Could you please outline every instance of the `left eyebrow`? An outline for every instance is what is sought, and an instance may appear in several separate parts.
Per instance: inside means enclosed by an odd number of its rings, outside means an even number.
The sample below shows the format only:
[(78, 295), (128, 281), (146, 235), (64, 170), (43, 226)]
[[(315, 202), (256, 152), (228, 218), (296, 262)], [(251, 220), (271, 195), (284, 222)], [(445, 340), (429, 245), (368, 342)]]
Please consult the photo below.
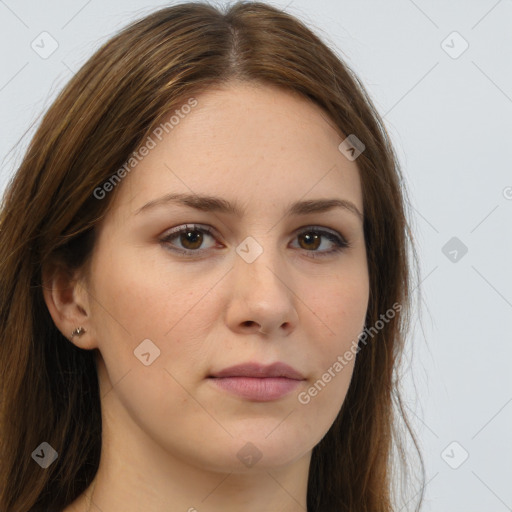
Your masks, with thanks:
[[(192, 208), (202, 211), (206, 211), (217, 212), (234, 215), (240, 218), (244, 216), (245, 211), (237, 202), (233, 203), (221, 198), (205, 195), (198, 195), (171, 193), (149, 202), (136, 210), (135, 215), (153, 208), (169, 204), (175, 204)], [(317, 213), (327, 212), (335, 208), (341, 208), (354, 214), (363, 222), (364, 216), (353, 202), (345, 199), (331, 198), (318, 199), (293, 202), (286, 210), (285, 215), (289, 217)]]

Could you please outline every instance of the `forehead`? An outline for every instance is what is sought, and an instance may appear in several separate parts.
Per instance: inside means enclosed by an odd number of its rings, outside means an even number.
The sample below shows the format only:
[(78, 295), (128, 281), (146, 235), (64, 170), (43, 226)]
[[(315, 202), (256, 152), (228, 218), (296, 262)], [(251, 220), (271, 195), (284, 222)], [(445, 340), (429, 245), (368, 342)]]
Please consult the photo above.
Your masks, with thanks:
[(174, 120), (151, 137), (151, 149), (123, 181), (118, 200), (133, 213), (146, 202), (166, 193), (206, 194), (225, 198), (231, 201), (267, 208), (274, 204), (324, 196), (336, 196), (351, 200), (362, 212), (362, 198), (358, 167), (354, 161), (349, 161), (337, 148), (344, 138), (319, 106), (298, 95), (275, 87), (242, 82), (238, 82), (211, 89), (194, 97), (196, 106), (168, 114)]

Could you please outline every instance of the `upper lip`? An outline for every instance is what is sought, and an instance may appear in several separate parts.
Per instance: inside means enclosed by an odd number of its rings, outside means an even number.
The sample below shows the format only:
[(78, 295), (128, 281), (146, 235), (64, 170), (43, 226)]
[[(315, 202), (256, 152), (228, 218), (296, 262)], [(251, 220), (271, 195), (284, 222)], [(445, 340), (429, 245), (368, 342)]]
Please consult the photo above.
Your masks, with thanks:
[(254, 362), (250, 362), (228, 367), (218, 372), (212, 373), (209, 377), (223, 378), (224, 377), (256, 377), (260, 378), (279, 377), (283, 377), (296, 380), (304, 380), (304, 376), (298, 371), (292, 367), (282, 362), (277, 362), (270, 365), (264, 365)]

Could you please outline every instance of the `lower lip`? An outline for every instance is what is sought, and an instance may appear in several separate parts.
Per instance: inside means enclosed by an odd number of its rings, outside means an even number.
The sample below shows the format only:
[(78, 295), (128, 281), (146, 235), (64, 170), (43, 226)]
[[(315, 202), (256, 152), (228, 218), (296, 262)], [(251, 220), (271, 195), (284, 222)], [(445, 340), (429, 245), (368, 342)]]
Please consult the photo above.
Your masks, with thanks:
[(247, 377), (226, 377), (222, 378), (210, 378), (216, 385), (225, 390), (245, 398), (257, 401), (269, 401), (278, 399), (288, 394), (299, 385), (301, 381), (282, 377), (263, 378)]

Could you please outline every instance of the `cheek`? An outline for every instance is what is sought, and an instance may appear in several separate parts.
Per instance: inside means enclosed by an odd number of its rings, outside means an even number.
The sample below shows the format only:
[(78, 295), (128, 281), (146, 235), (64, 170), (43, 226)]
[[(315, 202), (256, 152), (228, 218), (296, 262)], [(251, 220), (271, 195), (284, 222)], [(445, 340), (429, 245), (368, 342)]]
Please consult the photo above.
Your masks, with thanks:
[(302, 420), (302, 428), (316, 434), (315, 444), (320, 441), (330, 428), (338, 415), (348, 392), (353, 372), (354, 359), (343, 364), (336, 359), (339, 355), (333, 355), (333, 360), (318, 373), (317, 378), (313, 379), (297, 396), (297, 404)]
[[(315, 337), (317, 341), (314, 346), (309, 346), (308, 360), (315, 361), (316, 372), (309, 387), (298, 397), (298, 402), (310, 410), (310, 417), (321, 418), (327, 428), (337, 415), (342, 405), (349, 387), (357, 354), (358, 339), (363, 329), (369, 298), (369, 288), (367, 272), (340, 274), (323, 287), (320, 293), (313, 297), (308, 304), (314, 313), (314, 318), (318, 317), (321, 321), (314, 321), (319, 330)], [(310, 338), (314, 335), (310, 330)]]
[[(108, 392), (112, 385), (115, 392), (107, 395), (114, 404), (117, 400), (139, 426), (159, 439), (162, 443), (169, 442), (168, 425), (181, 425), (178, 437), (183, 438), (205, 422), (205, 410), (187, 393), (192, 375), (201, 368), (202, 342), (206, 335), (201, 335), (209, 321), (204, 315), (207, 309), (211, 313), (215, 305), (205, 293), (205, 277), (186, 275), (170, 265), (164, 274), (158, 266), (147, 261), (140, 261), (118, 254), (115, 265), (109, 264), (109, 258), (103, 260), (95, 275), (95, 292), (97, 300), (94, 305), (93, 314), (97, 327), (99, 348), (104, 362), (104, 393)], [(180, 414), (180, 422), (175, 421), (177, 410)]]
[(364, 326), (369, 297), (369, 285), (367, 272), (359, 272), (341, 273), (324, 282), (315, 295), (309, 294), (307, 305), (320, 322), (319, 329), (324, 333), (319, 336), (324, 340), (323, 353), (332, 356), (332, 352), (341, 350), (359, 336)]
[(143, 253), (119, 251), (116, 260), (102, 259), (102, 264), (95, 276), (98, 300), (103, 308), (96, 308), (109, 324), (114, 320), (135, 338), (146, 337), (151, 334), (161, 339), (168, 337), (180, 327), (183, 320), (197, 315), (198, 306), (204, 300), (205, 292), (214, 286), (219, 277), (210, 273), (201, 272), (199, 267), (191, 263), (188, 267), (166, 260), (165, 256), (160, 255), (156, 258), (145, 258)]
[[(159, 257), (152, 260), (138, 256), (136, 252), (111, 251), (107, 257), (99, 255), (98, 260), (102, 264), (95, 267), (95, 297), (93, 313), (94, 321), (97, 326), (99, 348), (108, 369), (110, 381), (117, 381), (130, 369), (138, 371), (143, 364), (137, 356), (140, 347), (149, 347), (150, 360), (158, 354), (149, 368), (170, 369), (180, 380), (184, 380), (191, 367), (204, 367), (204, 342), (214, 321), (221, 315), (221, 305), (214, 298), (215, 293), (207, 293), (221, 279), (223, 272), (202, 272), (192, 264), (188, 267), (169, 262), (164, 258)], [(144, 378), (144, 387), (153, 386), (152, 381)], [(163, 382), (153, 384), (160, 390)], [(166, 382), (167, 388), (172, 383)], [(152, 344), (144, 341), (150, 339)]]
[(338, 287), (331, 294), (327, 293), (317, 300), (317, 311), (322, 311), (323, 329), (324, 335), (316, 338), (317, 342), (314, 347), (309, 347), (308, 361), (316, 361), (314, 374), (307, 386), (297, 397), (299, 407), (304, 408), (304, 418), (313, 430), (326, 432), (331, 426), (338, 414), (342, 406), (349, 388), (357, 355), (358, 338), (363, 328), (367, 308), (368, 296), (366, 287)]

